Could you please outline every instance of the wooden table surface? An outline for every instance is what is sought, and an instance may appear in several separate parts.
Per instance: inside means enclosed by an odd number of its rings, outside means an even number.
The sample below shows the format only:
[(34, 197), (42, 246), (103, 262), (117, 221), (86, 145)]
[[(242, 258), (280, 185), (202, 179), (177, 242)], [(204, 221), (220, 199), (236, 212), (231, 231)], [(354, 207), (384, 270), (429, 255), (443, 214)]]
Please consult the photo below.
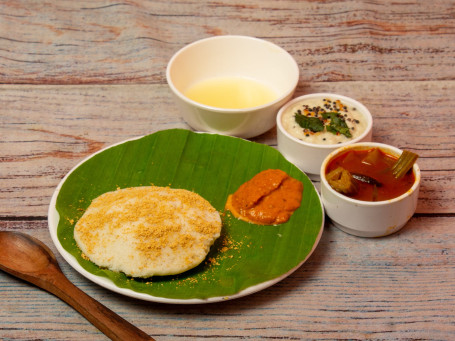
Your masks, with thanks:
[[(106, 146), (130, 138), (170, 128), (189, 128), (180, 116), (165, 79), (167, 61), (178, 49), (195, 40), (216, 35), (233, 34), (248, 35), (266, 39), (283, 47), (297, 60), (300, 68), (300, 80), (296, 95), (317, 92), (333, 92), (353, 97), (367, 105), (374, 117), (374, 140), (417, 152), (422, 173), (421, 190), (416, 214), (401, 231), (388, 237), (376, 239), (359, 238), (344, 233), (327, 222), (319, 245), (309, 260), (292, 275), (270, 288), (240, 299), (205, 305), (176, 305), (139, 301), (111, 292), (82, 277), (57, 254), (59, 262), (65, 274), (77, 286), (158, 340), (312, 339), (455, 340), (455, 5), (453, 0), (412, 1), (241, 1), (235, 0), (203, 1), (46, 1), (0, 1), (0, 230), (24, 232), (39, 238), (57, 253), (48, 232), (47, 211), (52, 193), (65, 174), (85, 157)], [(70, 307), (54, 296), (0, 271), (0, 340), (103, 340), (107, 338)], [(275, 128), (253, 141), (276, 146)]]

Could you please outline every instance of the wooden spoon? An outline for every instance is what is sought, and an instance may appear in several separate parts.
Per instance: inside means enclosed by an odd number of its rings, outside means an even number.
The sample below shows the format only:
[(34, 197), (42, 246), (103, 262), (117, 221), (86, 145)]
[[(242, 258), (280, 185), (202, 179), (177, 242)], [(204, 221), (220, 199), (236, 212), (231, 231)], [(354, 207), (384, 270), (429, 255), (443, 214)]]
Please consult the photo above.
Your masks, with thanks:
[(155, 340), (144, 332), (131, 324), (109, 309), (89, 296), (79, 289), (68, 280), (62, 272), (52, 251), (44, 244), (40, 241), (28, 235), (22, 233), (6, 231), (0, 231), (0, 269), (52, 293), (70, 305), (74, 308), (107, 336), (113, 340)]

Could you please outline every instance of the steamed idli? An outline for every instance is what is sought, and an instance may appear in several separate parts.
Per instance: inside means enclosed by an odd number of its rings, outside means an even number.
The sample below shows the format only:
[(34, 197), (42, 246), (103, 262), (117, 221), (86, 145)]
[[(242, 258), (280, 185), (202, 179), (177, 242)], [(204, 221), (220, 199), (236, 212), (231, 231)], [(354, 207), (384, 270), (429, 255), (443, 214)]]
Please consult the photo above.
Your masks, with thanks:
[(170, 275), (181, 273), (195, 267), (204, 260), (214, 242), (220, 235), (222, 225), (220, 215), (210, 203), (199, 195), (189, 190), (152, 186), (125, 188), (105, 193), (94, 199), (75, 226), (74, 237), (80, 249), (95, 265), (136, 277), (144, 277)]

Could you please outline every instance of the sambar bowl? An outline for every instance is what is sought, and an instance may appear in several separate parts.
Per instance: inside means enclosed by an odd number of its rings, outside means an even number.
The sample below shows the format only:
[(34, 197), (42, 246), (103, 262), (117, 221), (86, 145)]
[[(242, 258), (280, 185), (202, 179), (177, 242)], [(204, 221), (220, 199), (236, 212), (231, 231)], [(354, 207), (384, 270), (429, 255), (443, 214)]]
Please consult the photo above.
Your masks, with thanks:
[(326, 174), (330, 163), (348, 151), (363, 151), (375, 148), (379, 148), (383, 152), (397, 158), (401, 155), (402, 150), (386, 144), (371, 142), (357, 143), (339, 148), (328, 155), (323, 162), (320, 169), (321, 185), (321, 198), (327, 215), (336, 227), (350, 234), (361, 237), (380, 237), (389, 235), (401, 229), (409, 220), (415, 212), (417, 205), (421, 176), (419, 166), (415, 162), (412, 169), (414, 179), (411, 187), (405, 192), (398, 196), (387, 200), (375, 201), (367, 201), (350, 198), (336, 190), (330, 185)]

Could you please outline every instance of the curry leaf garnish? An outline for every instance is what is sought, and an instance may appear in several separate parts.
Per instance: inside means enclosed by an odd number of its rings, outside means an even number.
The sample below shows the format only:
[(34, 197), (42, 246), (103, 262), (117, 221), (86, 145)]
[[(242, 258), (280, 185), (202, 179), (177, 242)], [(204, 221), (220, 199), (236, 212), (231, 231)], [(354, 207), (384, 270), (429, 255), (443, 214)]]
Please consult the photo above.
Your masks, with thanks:
[(322, 120), (316, 117), (309, 117), (304, 115), (297, 112), (296, 114), (295, 112), (295, 120), (302, 128), (307, 129), (313, 132), (319, 132), (323, 130), (324, 130), (324, 124)]
[(323, 113), (322, 116), (325, 119), (330, 119), (330, 124), (326, 127), (327, 131), (332, 133), (335, 134), (339, 133), (342, 134), (347, 137), (352, 137), (351, 133), (348, 126), (347, 125), (345, 119), (339, 114), (335, 112), (326, 112), (328, 113)]
[(382, 187), (382, 183), (377, 180), (374, 178), (367, 175), (360, 174), (356, 173), (352, 173), (352, 177), (357, 180), (361, 182), (374, 185), (378, 187)]

